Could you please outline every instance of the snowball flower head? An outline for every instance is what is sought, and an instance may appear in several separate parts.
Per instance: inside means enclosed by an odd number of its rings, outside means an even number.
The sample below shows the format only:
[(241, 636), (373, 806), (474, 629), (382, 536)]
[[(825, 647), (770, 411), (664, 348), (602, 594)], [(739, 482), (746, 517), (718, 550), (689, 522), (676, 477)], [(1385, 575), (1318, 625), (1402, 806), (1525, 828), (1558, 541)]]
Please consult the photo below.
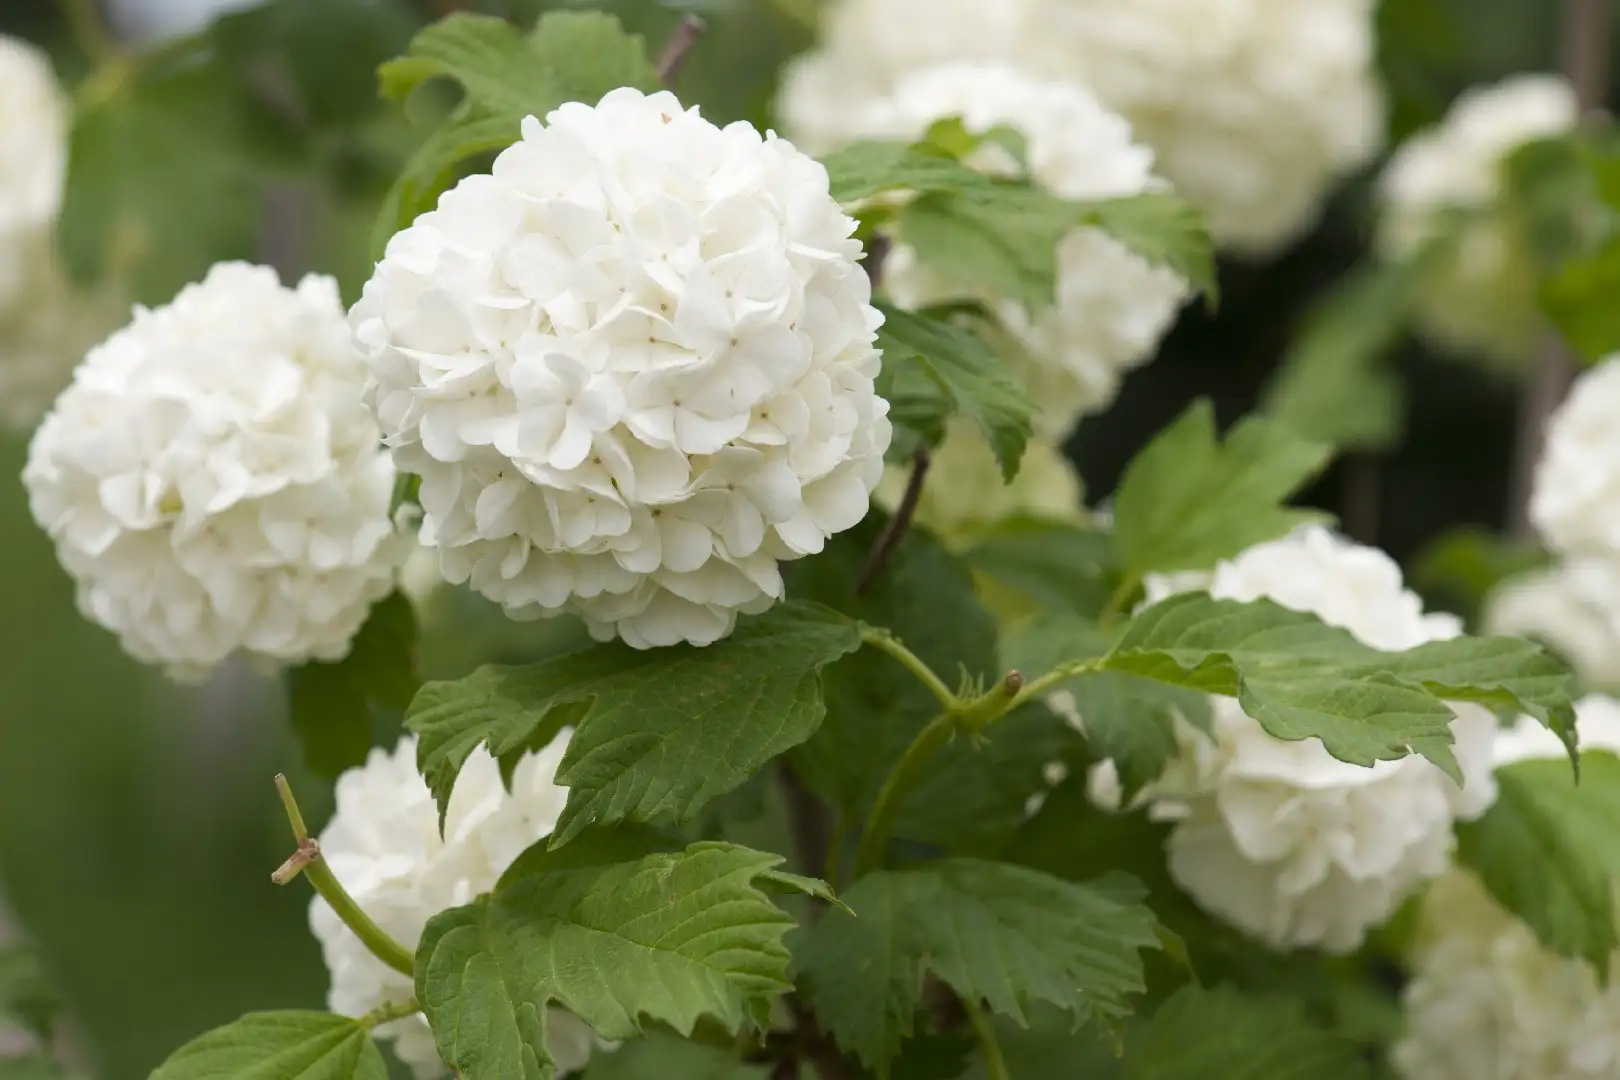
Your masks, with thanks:
[(599, 639), (617, 635), (634, 647), (713, 642), (730, 632), (738, 614), (763, 612), (783, 596), (778, 562), (811, 554), (865, 516), (890, 437), (886, 403), (875, 395), (877, 313), (849, 218), (831, 201), (825, 169), (789, 144), (743, 124), (717, 128), (667, 94), (620, 89), (594, 107), (575, 103), (523, 124), (523, 139), (499, 155), (491, 175), (468, 177), (393, 241), (350, 318), (372, 369), (367, 395), (400, 467), (422, 476), (423, 541), (438, 548), (446, 580), (470, 584), (518, 618), (578, 613)]
[[(1078, 520), (1082, 513), (1082, 485), (1078, 474), (1057, 445), (1036, 437), (1027, 443), (1018, 474), (1011, 483), (1006, 483), (993, 451), (977, 427), (969, 421), (954, 418), (948, 425), (945, 439), (932, 451), (930, 468), (913, 518), (947, 541), (967, 540), (984, 527), (1013, 516), (1031, 516), (1049, 520)], [(890, 466), (874, 496), (891, 513), (898, 507), (910, 479), (910, 467)]]
[[(322, 856), (359, 906), (394, 939), (413, 951), (428, 921), (443, 910), (469, 903), (493, 888), (501, 874), (529, 846), (551, 833), (566, 802), (566, 790), (554, 779), (569, 739), (566, 731), (544, 749), (525, 754), (516, 765), (508, 793), (497, 762), (482, 745), (467, 758), (451, 793), (441, 837), (437, 805), (416, 767), (416, 740), (405, 736), (393, 753), (374, 747), (365, 765), (345, 772), (337, 781), (335, 815), (319, 838)], [(413, 980), (377, 960), (320, 896), (311, 902), (310, 920), (332, 978), (327, 1005), (338, 1014), (358, 1017), (384, 1004), (403, 1004), (414, 996)], [(426, 1020), (419, 1015), (378, 1026), (376, 1035), (393, 1040), (394, 1052), (423, 1080), (449, 1076)], [(555, 1005), (546, 1012), (546, 1047), (560, 1074), (582, 1069), (598, 1041), (582, 1020)]]
[[(1436, 882), (1424, 897), (1410, 980), (1404, 990), (1405, 1034), (1391, 1055), (1399, 1073), (1410, 1080), (1605, 1080), (1620, 1074), (1620, 982), (1602, 987), (1588, 962), (1548, 952), (1528, 926), (1501, 907), (1472, 873), (1458, 868)], [(1583, 748), (1620, 751), (1620, 702), (1592, 695), (1577, 703), (1578, 729)], [(1502, 766), (1521, 760), (1564, 758), (1565, 750), (1555, 735), (1527, 717), (1498, 740), (1497, 759)]]
[(6, 103), (0, 114), (0, 307), (12, 302), (21, 283), (27, 279), (36, 242), (51, 232), (61, 201), (66, 168), (68, 107), (47, 56), (35, 46), (16, 38), (0, 35), (0, 99)]
[(1529, 513), (1533, 524), (1549, 547), (1563, 554), (1613, 560), (1620, 558), (1620, 355), (1616, 355), (1579, 375), (1566, 399), (1549, 419), (1542, 456), (1535, 475)]
[(350, 342), (335, 281), (314, 275), (287, 289), (270, 269), (228, 262), (214, 267), (201, 284), (188, 286), (165, 308), (136, 311), (134, 321), (91, 351), (33, 438), (23, 476), (34, 517), (55, 542), (59, 559), (76, 582), (79, 605), (86, 616), (118, 634), (125, 648), (138, 659), (163, 665), (178, 678), (199, 678), (235, 652), (271, 664), (340, 659), (374, 602), (391, 591), (396, 563), (407, 553), (388, 516), (395, 472), (360, 397), (365, 364)]
[(1265, 255), (1283, 246), (1315, 221), (1323, 195), (1337, 176), (1364, 163), (1383, 143), (1382, 96), (1375, 74), (1372, 0), (1133, 0), (1128, 5), (1109, 0), (951, 0), (841, 0), (827, 13), (822, 46), (788, 69), (779, 106), (791, 134), (816, 147), (845, 141), (865, 102), (888, 93), (894, 81), (917, 69), (951, 61), (996, 60), (1041, 77), (1083, 83), (1107, 106), (1123, 114), (1157, 155), (1159, 168), (1178, 190), (1204, 211), (1222, 245), (1245, 254)]
[(1573, 559), (1558, 566), (1512, 577), (1492, 592), (1486, 603), (1482, 620), (1485, 633), (1518, 635), (1543, 642), (1570, 663), (1585, 686), (1620, 690), (1620, 568), (1608, 560)]
[(1505, 160), (1523, 144), (1570, 130), (1577, 121), (1577, 102), (1569, 83), (1557, 76), (1527, 75), (1463, 93), (1439, 127), (1409, 139), (1391, 161), (1378, 184), (1380, 211), (1376, 245), (1385, 258), (1402, 259), (1415, 253), (1448, 224), (1448, 211), (1463, 210), (1473, 214), (1458, 240), (1458, 248), (1430, 271), (1420, 312), (1420, 325), (1435, 341), (1507, 368), (1519, 366), (1530, 354), (1540, 319), (1536, 308), (1534, 264), (1517, 223), (1498, 206)]
[[(1448, 864), (1455, 820), (1480, 815), (1496, 797), (1490, 773), (1495, 718), (1480, 706), (1458, 705), (1453, 723), (1454, 750), (1467, 782), (1460, 788), (1428, 760), (1415, 755), (1362, 768), (1333, 758), (1316, 738), (1288, 742), (1270, 735), (1231, 698), (1214, 698), (1211, 736), (1182, 725), (1180, 756), (1140, 797), (1154, 818), (1176, 822), (1169, 840), (1170, 873), (1202, 906), (1277, 948), (1314, 947), (1342, 953), (1358, 947), (1369, 928), (1386, 921), (1421, 882), (1442, 872)], [(1395, 652), (1462, 632), (1453, 616), (1424, 614), (1418, 597), (1404, 587), (1398, 566), (1382, 552), (1350, 543), (1319, 527), (1309, 527), (1283, 539), (1259, 545), (1220, 565), (1206, 583), (1215, 597), (1247, 601), (1266, 597), (1289, 609), (1311, 612), (1374, 648)], [(1119, 788), (1111, 765), (1104, 763), (1091, 776), (1093, 796), (1106, 803), (1117, 801)], [(1149, 581), (1150, 600), (1196, 583)]]
[[(1171, 271), (1151, 265), (1096, 228), (1076, 228), (1059, 244), (1056, 302), (1035, 314), (1008, 297), (968, 294), (922, 264), (902, 242), (885, 262), (884, 285), (899, 304), (910, 307), (969, 297), (987, 302), (1016, 343), (1006, 354), (1038, 404), (1037, 425), (1048, 437), (1062, 438), (1082, 416), (1106, 408), (1116, 396), (1123, 373), (1149, 359), (1189, 293), (1187, 282)], [(1024, 135), (1031, 178), (1062, 197), (1081, 200), (1131, 196), (1166, 186), (1152, 175), (1153, 151), (1132, 141), (1130, 125), (1077, 85), (1036, 79), (1006, 66), (982, 64), (949, 64), (921, 70), (900, 78), (890, 96), (871, 102), (855, 133), (863, 137), (918, 139), (938, 120), (959, 116), (968, 132), (981, 136), (1001, 126)], [(999, 146), (985, 145), (969, 162), (997, 174), (1014, 171), (1018, 164)]]

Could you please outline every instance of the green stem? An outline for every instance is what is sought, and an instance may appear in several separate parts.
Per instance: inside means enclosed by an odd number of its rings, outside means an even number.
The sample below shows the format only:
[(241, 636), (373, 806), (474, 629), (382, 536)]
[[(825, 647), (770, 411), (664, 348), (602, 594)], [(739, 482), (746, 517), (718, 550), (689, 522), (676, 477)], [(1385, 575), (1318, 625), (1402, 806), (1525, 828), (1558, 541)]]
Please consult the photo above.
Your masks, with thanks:
[(990, 1080), (1010, 1080), (1010, 1075), (993, 1028), (987, 1015), (979, 1003), (963, 1000), (964, 1007), (975, 1037), (985, 1061), (987, 1075)]
[(1123, 577), (1098, 616), (1097, 625), (1099, 629), (1106, 629), (1112, 625), (1124, 611), (1126, 605), (1141, 584), (1140, 574), (1128, 573)]
[(386, 1003), (367, 1013), (358, 1020), (361, 1026), (369, 1030), (388, 1022), (412, 1016), (422, 1011), (420, 1005), (414, 996), (404, 1002), (395, 1004)]
[(863, 642), (883, 651), (898, 661), (916, 676), (929, 690), (947, 711), (954, 710), (962, 704), (958, 698), (929, 667), (889, 631), (879, 628), (862, 626), (861, 635)]
[(956, 729), (956, 721), (952, 714), (945, 713), (936, 717), (917, 735), (886, 779), (868, 818), (855, 859), (852, 880), (857, 880), (880, 865), (900, 809), (919, 781), (924, 767), (951, 739)]
[(408, 976), (413, 975), (413, 958), (411, 953), (374, 922), (349, 895), (321, 857), (318, 841), (310, 836), (300, 809), (285, 777), (278, 774), (275, 780), (293, 833), (298, 842), (298, 850), (271, 878), (278, 884), (284, 884), (302, 873), (318, 893), (375, 957), (393, 969)]
[(1085, 660), (1075, 661), (1060, 665), (1044, 675), (1025, 685), (1013, 700), (1007, 712), (1042, 696), (1057, 685), (1070, 679), (1096, 672), (1101, 670), (1103, 658), (1095, 657)]
[(121, 51), (106, 27), (96, 0), (60, 0), (63, 13), (69, 25), (75, 43), (92, 63), (99, 66), (117, 57)]

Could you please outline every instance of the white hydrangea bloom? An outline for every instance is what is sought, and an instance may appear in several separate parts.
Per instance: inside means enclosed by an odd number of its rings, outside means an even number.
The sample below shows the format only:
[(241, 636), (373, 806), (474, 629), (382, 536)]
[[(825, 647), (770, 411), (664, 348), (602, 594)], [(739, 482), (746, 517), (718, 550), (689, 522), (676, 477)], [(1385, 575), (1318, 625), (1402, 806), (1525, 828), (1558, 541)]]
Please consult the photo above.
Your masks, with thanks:
[[(510, 793), (502, 781), (499, 764), (482, 745), (467, 758), (453, 788), (441, 837), (436, 803), (416, 767), (416, 740), (406, 735), (392, 754), (374, 747), (365, 765), (345, 772), (337, 781), (335, 815), (319, 838), (323, 858), (361, 909), (398, 942), (413, 951), (430, 918), (490, 891), (519, 854), (552, 831), (565, 804), (567, 789), (556, 784), (556, 772), (568, 744), (567, 729), (548, 747), (523, 755), (513, 772)], [(360, 1016), (383, 1005), (406, 1003), (414, 993), (413, 981), (375, 957), (318, 895), (311, 903), (310, 922), (331, 975), (328, 1007), (341, 1015)], [(376, 1035), (393, 1040), (394, 1052), (423, 1080), (448, 1076), (426, 1020), (419, 1015), (378, 1026)], [(580, 1070), (600, 1043), (585, 1023), (563, 1008), (547, 1010), (547, 1048), (561, 1074)]]
[(910, 71), (949, 61), (987, 60), (1004, 62), (1041, 77), (1082, 82), (1107, 106), (1123, 114), (1157, 155), (1158, 167), (1180, 192), (1204, 210), (1224, 247), (1259, 256), (1280, 248), (1313, 223), (1333, 179), (1367, 161), (1383, 143), (1382, 95), (1374, 65), (1372, 0), (1136, 0), (1124, 5), (1113, 0), (952, 0), (839, 0), (825, 17), (823, 46), (788, 68), (779, 107), (791, 134), (816, 148), (849, 139), (851, 118)]
[(1532, 522), (1548, 546), (1564, 555), (1620, 560), (1620, 354), (1579, 375), (1565, 400), (1548, 420), (1542, 456), (1537, 466), (1529, 512)]
[(392, 589), (395, 567), (407, 552), (387, 515), (395, 473), (375, 424), (360, 401), (365, 364), (351, 344), (335, 281), (315, 275), (285, 289), (272, 269), (225, 262), (162, 309), (137, 309), (133, 322), (91, 351), (33, 438), (23, 476), (34, 517), (55, 541), (60, 561), (77, 582), (79, 607), (87, 617), (115, 632), (132, 656), (165, 666), (178, 678), (199, 678), (234, 653), (272, 664), (341, 659), (373, 603)]
[(1492, 592), (1486, 603), (1481, 622), (1485, 634), (1509, 634), (1533, 638), (1551, 647), (1572, 665), (1584, 684), (1595, 688), (1620, 688), (1620, 569), (1608, 561), (1581, 559), (1509, 579)]
[(1380, 208), (1376, 245), (1385, 258), (1400, 259), (1422, 247), (1445, 223), (1447, 211), (1462, 209), (1480, 213), (1463, 232), (1456, 253), (1431, 270), (1419, 316), (1423, 331), (1438, 342), (1505, 367), (1516, 367), (1531, 354), (1540, 319), (1536, 308), (1534, 262), (1513, 219), (1493, 208), (1501, 192), (1503, 162), (1520, 145), (1572, 129), (1577, 119), (1577, 102), (1571, 86), (1559, 76), (1525, 75), (1463, 93), (1440, 126), (1409, 139), (1391, 161), (1377, 185)]
[[(1156, 819), (1176, 822), (1168, 842), (1173, 878), (1204, 907), (1277, 948), (1313, 946), (1340, 953), (1358, 947), (1368, 930), (1388, 919), (1420, 883), (1441, 873), (1449, 863), (1454, 820), (1476, 818), (1496, 799), (1490, 763), (1496, 719), (1477, 705), (1456, 705), (1454, 750), (1466, 781), (1461, 789), (1432, 763), (1416, 755), (1367, 768), (1334, 759), (1317, 739), (1287, 742), (1271, 736), (1230, 698), (1216, 697), (1211, 738), (1183, 724), (1181, 755), (1141, 797)], [(1350, 543), (1317, 526), (1260, 545), (1219, 566), (1206, 583), (1212, 596), (1246, 601), (1266, 597), (1292, 610), (1309, 611), (1377, 649), (1394, 651), (1461, 634), (1460, 624), (1452, 615), (1423, 614), (1420, 598), (1404, 587), (1398, 566), (1380, 551)], [(1120, 785), (1106, 762), (1091, 777), (1094, 798), (1117, 804)], [(1160, 580), (1148, 583), (1153, 600), (1198, 583)]]
[(30, 277), (41, 241), (49, 242), (62, 197), (67, 155), (68, 104), (46, 54), (28, 42), (0, 34), (0, 100), (6, 103), (0, 114), (0, 308), (9, 306)]
[[(1470, 872), (1456, 868), (1436, 882), (1424, 898), (1411, 978), (1403, 995), (1407, 1031), (1393, 1050), (1393, 1062), (1405, 1080), (1609, 1080), (1620, 1073), (1620, 980), (1602, 988), (1588, 963), (1546, 951), (1529, 927), (1503, 909)], [(1578, 727), (1583, 748), (1620, 751), (1620, 702), (1591, 695), (1577, 703)], [(1560, 740), (1540, 724), (1526, 717), (1499, 738), (1496, 757), (1501, 766), (1528, 759), (1564, 757)]]
[(865, 516), (890, 437), (887, 403), (873, 393), (878, 325), (852, 222), (830, 198), (825, 170), (790, 144), (740, 123), (718, 129), (671, 96), (620, 89), (594, 107), (575, 103), (523, 124), (523, 139), (498, 157), (492, 174), (468, 178), (393, 240), (350, 318), (372, 367), (367, 395), (401, 468), (422, 475), (423, 541), (438, 547), (447, 580), (466, 582), (520, 618), (578, 613), (601, 640), (617, 634), (634, 647), (713, 642), (730, 632), (738, 614), (764, 611), (783, 596), (778, 562), (812, 553)]
[[(1000, 466), (988, 442), (972, 422), (955, 418), (948, 423), (945, 439), (932, 451), (930, 467), (914, 517), (945, 540), (969, 537), (979, 528), (1016, 515), (1028, 515), (1050, 520), (1078, 520), (1082, 513), (1082, 484), (1077, 472), (1058, 446), (1037, 436), (1027, 443), (1018, 476), (1009, 484), (1004, 481)], [(898, 507), (910, 479), (910, 467), (891, 466), (873, 495), (876, 501), (891, 513)]]
[[(1149, 359), (1190, 292), (1186, 281), (1167, 269), (1154, 267), (1096, 228), (1075, 229), (1059, 246), (1056, 303), (1033, 316), (1018, 301), (996, 296), (973, 295), (989, 304), (1018, 344), (1006, 354), (1038, 404), (1037, 426), (1047, 437), (1062, 438), (1082, 416), (1102, 410), (1114, 400), (1124, 373)], [(1166, 186), (1152, 175), (1153, 151), (1133, 142), (1129, 124), (1077, 85), (1036, 79), (1003, 65), (958, 63), (923, 69), (900, 78), (891, 94), (868, 104), (853, 133), (860, 137), (916, 139), (940, 119), (959, 116), (968, 132), (981, 136), (998, 127), (1014, 128), (1025, 137), (1030, 176), (1062, 197), (1083, 200), (1131, 196)], [(888, 256), (883, 285), (900, 305), (913, 307), (972, 296), (920, 263), (903, 242)], [(969, 161), (988, 172), (1012, 173), (1018, 166), (1001, 147), (986, 145)]]

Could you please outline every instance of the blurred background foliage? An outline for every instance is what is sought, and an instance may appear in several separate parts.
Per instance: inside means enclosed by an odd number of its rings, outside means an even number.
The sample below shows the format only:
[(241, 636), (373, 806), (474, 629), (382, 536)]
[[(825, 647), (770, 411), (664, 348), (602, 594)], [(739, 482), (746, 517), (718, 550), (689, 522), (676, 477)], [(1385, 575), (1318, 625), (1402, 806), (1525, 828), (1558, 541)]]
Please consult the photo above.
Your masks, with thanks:
[[(325, 974), (306, 924), (307, 891), (272, 887), (267, 877), (290, 847), (270, 776), (287, 769), (314, 820), (325, 820), (331, 795), (299, 770), (277, 684), (233, 667), (205, 688), (177, 688), (124, 657), (111, 637), (77, 616), (68, 582), (29, 516), (18, 479), (26, 443), (13, 435), (0, 442), (0, 668), (0, 886), (12, 925), (41, 944), (71, 1007), (70, 1050), (78, 1065), (101, 1080), (137, 1080), (184, 1038), (255, 1008), (319, 1006)], [(171, 38), (156, 63), (91, 67), (55, 0), (3, 0), (0, 31), (44, 43), (96, 123), (80, 123), (63, 242), (76, 271), (89, 275), (111, 260), (133, 268), (138, 296), (160, 302), (219, 257), (259, 257), (292, 276), (311, 268), (337, 274), (350, 301), (369, 271), (369, 235), (378, 205), (418, 133), (377, 101), (371, 68), (400, 51), (418, 25), (455, 6), (531, 20), (549, 0), (278, 0), (225, 16), (205, 42)], [(1197, 395), (1210, 395), (1225, 422), (1252, 408), (1308, 302), (1365, 252), (1369, 193), (1364, 179), (1343, 188), (1318, 231), (1270, 265), (1224, 265), (1220, 310), (1191, 307), (1156, 362), (1133, 375), (1112, 411), (1087, 422), (1072, 447), (1094, 499), (1107, 494), (1132, 453)], [(1516, 410), (1514, 386), (1409, 344), (1398, 358), (1411, 394), (1405, 442), (1370, 479), (1354, 462), (1331, 471), (1310, 495), (1410, 564), (1428, 542), (1460, 525), (1496, 529), (1503, 514)], [(1463, 86), (1557, 65), (1556, 5), (1543, 0), (1383, 0), (1382, 49), (1396, 137), (1435, 119)], [(684, 10), (698, 10), (712, 26), (675, 88), (713, 119), (768, 121), (775, 74), (784, 58), (809, 42), (817, 0), (606, 0), (605, 6), (657, 48)], [(422, 659), (431, 674), (456, 674), (493, 655), (509, 660), (555, 647), (571, 631), (507, 623), (483, 604), (459, 595), (439, 597)], [(163, 37), (194, 19), (203, 0), (111, 0), (108, 10), (121, 37)], [(640, 1060), (665, 1075), (713, 1072), (702, 1051), (654, 1045), (597, 1060), (592, 1077), (648, 1075)], [(1492, 555), (1462, 544), (1465, 568)], [(204, 62), (163, 65), (200, 48)]]

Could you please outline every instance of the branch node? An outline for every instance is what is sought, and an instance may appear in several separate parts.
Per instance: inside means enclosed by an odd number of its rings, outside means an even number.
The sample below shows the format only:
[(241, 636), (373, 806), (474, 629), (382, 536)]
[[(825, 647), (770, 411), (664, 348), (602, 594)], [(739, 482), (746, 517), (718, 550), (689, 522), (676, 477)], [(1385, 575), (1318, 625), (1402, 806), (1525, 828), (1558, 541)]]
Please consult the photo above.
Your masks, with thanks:
[(294, 880), (309, 865), (320, 859), (321, 855), (319, 844), (315, 838), (306, 838), (300, 841), (297, 849), (271, 876), (272, 882), (277, 885), (284, 885)]

